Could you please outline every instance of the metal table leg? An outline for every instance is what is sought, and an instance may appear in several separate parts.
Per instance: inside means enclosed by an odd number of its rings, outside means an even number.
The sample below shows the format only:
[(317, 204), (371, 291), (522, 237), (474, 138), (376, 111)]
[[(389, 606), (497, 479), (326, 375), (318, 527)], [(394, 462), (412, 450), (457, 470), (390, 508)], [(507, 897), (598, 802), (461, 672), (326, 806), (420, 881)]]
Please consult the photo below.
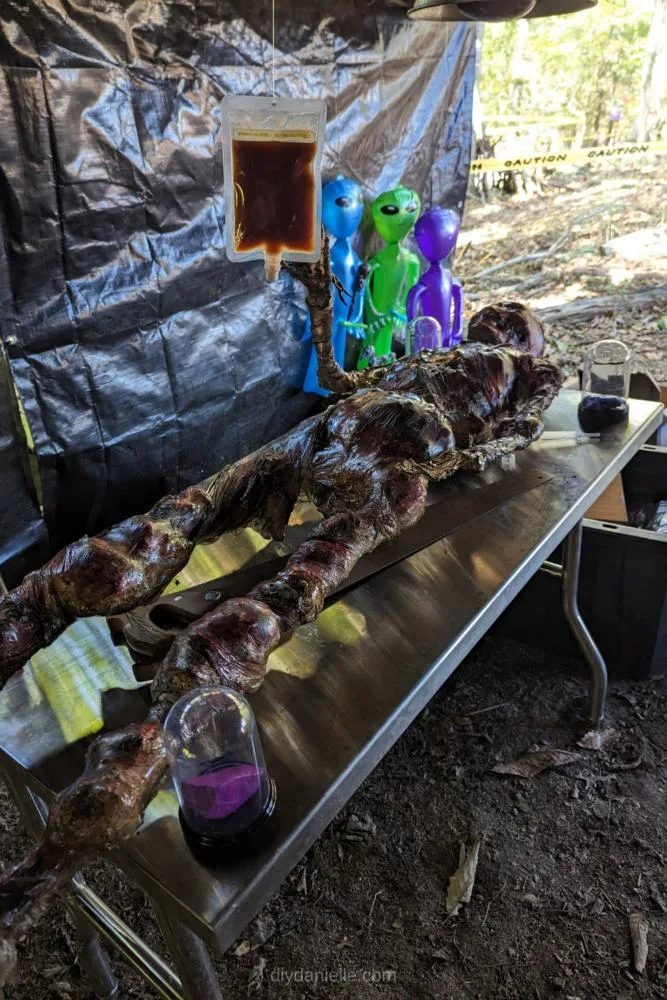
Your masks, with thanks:
[[(77, 959), (94, 994), (100, 1000), (116, 1000), (119, 996), (119, 984), (113, 972), (107, 955), (101, 943), (99, 935), (87, 921), (65, 900), (69, 912), (73, 920), (77, 942)], [(40, 839), (45, 825), (45, 819), (35, 799), (27, 787), (7, 768), (2, 768), (2, 776), (12, 797), (18, 808), (27, 831), (36, 840)]]
[(180, 980), (184, 1000), (222, 1000), (222, 993), (207, 949), (202, 941), (194, 932), (174, 918), (160, 905), (155, 900), (151, 900), (156, 917)]
[(95, 996), (101, 1000), (119, 1000), (119, 984), (112, 970), (107, 954), (101, 943), (99, 935), (74, 907), (67, 906), (75, 926), (78, 946), (77, 953), (77, 958), (85, 977)]
[(90, 924), (93, 930), (97, 932), (114, 946), (129, 965), (134, 968), (159, 996), (167, 1000), (184, 1000), (180, 981), (174, 971), (112, 910), (87, 886), (78, 875), (72, 881), (72, 891), (68, 897), (68, 905), (77, 912), (80, 919)]
[(577, 603), (582, 536), (583, 528), (581, 520), (567, 536), (564, 545), (562, 572), (562, 593), (564, 614), (573, 633), (591, 670), (592, 675), (590, 709), (590, 721), (595, 725), (601, 723), (604, 717), (607, 688), (607, 670), (605, 662), (582, 617)]

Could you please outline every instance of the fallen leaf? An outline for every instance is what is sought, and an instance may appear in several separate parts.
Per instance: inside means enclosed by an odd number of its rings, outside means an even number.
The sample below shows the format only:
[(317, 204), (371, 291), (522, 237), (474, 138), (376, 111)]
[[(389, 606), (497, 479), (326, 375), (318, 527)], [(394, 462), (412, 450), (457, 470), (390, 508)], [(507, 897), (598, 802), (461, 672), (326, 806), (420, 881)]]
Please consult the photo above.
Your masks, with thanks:
[(529, 905), (534, 906), (538, 906), (539, 902), (538, 898), (533, 894), (527, 893), (521, 897), (521, 901)]
[(347, 820), (344, 833), (342, 834), (343, 839), (351, 841), (364, 839), (376, 836), (376, 826), (371, 816), (367, 813), (362, 816), (352, 813)]
[(449, 961), (451, 956), (446, 950), (442, 949), (438, 949), (432, 952), (432, 957), (438, 959), (445, 961)]
[(570, 751), (555, 749), (547, 749), (527, 754), (507, 764), (498, 764), (491, 770), (496, 773), (505, 774), (528, 778), (536, 775), (550, 767), (565, 766), (581, 759), (582, 755)]
[(302, 874), (295, 890), (299, 893), (303, 893), (307, 894), (307, 869), (304, 867)]
[(446, 911), (448, 915), (457, 915), (462, 905), (470, 902), (474, 884), (479, 855), (481, 840), (476, 838), (468, 850), (463, 843), (460, 848), (459, 866), (449, 881), (446, 902)]
[(46, 978), (53, 978), (58, 975), (59, 975), (66, 971), (66, 967), (62, 965), (56, 965), (45, 967), (42, 971), (42, 975)]
[(592, 806), (592, 813), (598, 818), (602, 820), (608, 819), (610, 815), (610, 802), (596, 798)]
[(587, 732), (576, 744), (583, 748), (593, 750), (598, 750), (605, 746), (605, 744), (611, 741), (617, 734), (616, 730), (610, 727), (594, 729)]
[(260, 915), (254, 923), (249, 939), (243, 939), (232, 949), (232, 953), (235, 957), (240, 958), (251, 952), (256, 950), (262, 946), (275, 933), (276, 927), (275, 922), (272, 917), (268, 915)]
[(629, 926), (632, 943), (634, 968), (639, 974), (643, 973), (647, 962), (648, 950), (647, 938), (649, 926), (648, 920), (642, 912), (632, 912), (629, 917)]
[(276, 931), (276, 924), (274, 918), (267, 913), (263, 913), (255, 919), (250, 936), (250, 950), (253, 951), (260, 947), (274, 935)]

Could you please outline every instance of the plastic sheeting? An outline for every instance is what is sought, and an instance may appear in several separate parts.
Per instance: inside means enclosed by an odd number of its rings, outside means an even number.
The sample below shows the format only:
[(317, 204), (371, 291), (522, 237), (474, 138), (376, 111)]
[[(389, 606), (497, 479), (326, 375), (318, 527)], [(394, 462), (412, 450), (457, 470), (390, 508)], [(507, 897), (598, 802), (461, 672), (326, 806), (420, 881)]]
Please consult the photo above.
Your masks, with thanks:
[[(162, 494), (182, 488), (283, 431), (313, 409), (313, 399), (300, 392), (309, 346), (301, 343), (305, 315), (302, 293), (286, 275), (273, 287), (264, 282), (262, 264), (232, 265), (225, 256), (220, 105), (224, 93), (266, 94), (271, 80), (270, 4), (251, 1), (236, 5), (206, 0), (4, 0), (0, 15), (0, 216), (3, 254), (0, 264), (0, 328), (35, 442), (52, 549), (145, 507)], [(470, 155), (474, 27), (410, 23), (401, 9), (357, 0), (342, 0), (334, 10), (305, 0), (276, 0), (276, 91), (283, 96), (325, 97), (329, 106), (324, 175), (342, 172), (363, 182), (369, 199), (400, 181), (418, 190), (425, 202), (462, 209)]]
[(0, 517), (0, 573), (7, 587), (15, 586), (28, 570), (47, 556), (47, 532), (31, 487), (31, 475), (27, 465), (26, 445), (21, 430), (18, 426), (14, 392), (11, 382), (5, 354), (0, 345), (0, 486), (1, 494)]

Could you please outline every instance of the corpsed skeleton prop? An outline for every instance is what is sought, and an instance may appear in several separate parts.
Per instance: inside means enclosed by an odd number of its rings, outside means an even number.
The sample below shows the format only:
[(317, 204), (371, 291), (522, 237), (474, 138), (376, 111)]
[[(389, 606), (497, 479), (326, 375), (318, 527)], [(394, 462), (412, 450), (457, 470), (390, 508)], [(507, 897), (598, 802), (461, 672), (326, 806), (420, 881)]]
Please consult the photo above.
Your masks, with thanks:
[(52, 802), (43, 839), (21, 862), (6, 869), (0, 881), (0, 980), (6, 980), (14, 967), (16, 943), (42, 917), (52, 897), (84, 863), (134, 834), (167, 769), (161, 724), (173, 703), (191, 688), (220, 684), (251, 693), (261, 685), (270, 653), (287, 633), (318, 616), (326, 599), (365, 554), (415, 523), (424, 513), (428, 483), (447, 478), (458, 470), (481, 470), (490, 462), (532, 443), (542, 432), (542, 416), (561, 386), (560, 372), (550, 361), (507, 347), (470, 343), (448, 351), (423, 352), (380, 368), (346, 374), (335, 362), (331, 347), (332, 311), (328, 246), (317, 265), (290, 264), (288, 270), (306, 286), (320, 382), (342, 398), (284, 436), (180, 494), (162, 499), (146, 514), (133, 517), (97, 536), (72, 543), (0, 600), (0, 676), (4, 682), (78, 617), (121, 614), (153, 600), (187, 562), (195, 546), (250, 524), (272, 539), (281, 539), (296, 500), (306, 496), (324, 516), (274, 579), (257, 584), (246, 596), (228, 600), (185, 629), (175, 640), (152, 685), (152, 705), (145, 722), (94, 739), (89, 746), (84, 774)]

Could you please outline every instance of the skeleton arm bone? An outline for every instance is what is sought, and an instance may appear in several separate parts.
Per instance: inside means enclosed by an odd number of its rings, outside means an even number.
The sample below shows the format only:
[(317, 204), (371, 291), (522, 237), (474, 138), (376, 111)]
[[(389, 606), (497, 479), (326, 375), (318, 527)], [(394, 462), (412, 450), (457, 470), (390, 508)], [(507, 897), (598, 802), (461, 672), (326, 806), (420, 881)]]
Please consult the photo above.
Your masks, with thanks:
[(490, 462), (495, 461), (503, 455), (524, 449), (540, 437), (544, 429), (543, 414), (557, 395), (563, 378), (554, 378), (554, 365), (544, 359), (523, 355), (520, 362), (529, 366), (528, 371), (520, 375), (516, 382), (520, 396), (513, 414), (494, 423), (492, 440), (476, 444), (471, 447), (449, 452), (434, 461), (419, 467), (431, 479), (437, 481), (448, 477), (458, 470), (483, 471)]
[[(382, 378), (382, 373), (374, 369), (352, 372), (345, 372), (335, 359), (331, 340), (333, 319), (333, 307), (331, 299), (330, 287), (332, 279), (330, 265), (328, 236), (324, 235), (322, 243), (322, 252), (320, 260), (314, 264), (290, 263), (283, 262), (283, 268), (306, 287), (307, 293), (306, 301), (311, 317), (311, 334), (318, 361), (317, 375), (320, 386), (340, 395), (350, 394), (360, 388), (374, 385)], [(369, 296), (370, 276), (365, 289), (365, 294)]]

